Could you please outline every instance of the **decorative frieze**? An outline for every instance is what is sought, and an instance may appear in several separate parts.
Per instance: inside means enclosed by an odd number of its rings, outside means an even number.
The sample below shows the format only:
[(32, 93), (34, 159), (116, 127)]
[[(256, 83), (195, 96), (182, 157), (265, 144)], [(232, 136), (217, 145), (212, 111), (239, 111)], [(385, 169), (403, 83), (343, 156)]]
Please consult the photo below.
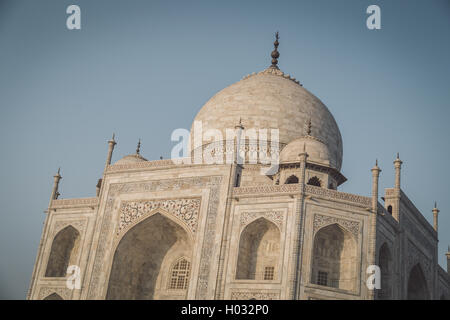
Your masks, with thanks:
[(371, 198), (363, 196), (352, 194), (341, 192), (335, 190), (312, 186), (310, 185), (305, 185), (305, 193), (335, 200), (339, 200), (351, 202), (361, 204), (370, 207), (371, 205)]
[(60, 231), (69, 225), (75, 228), (81, 234), (82, 234), (86, 226), (87, 221), (85, 220), (60, 220), (55, 222), (53, 229), (53, 234), (55, 235)]
[(274, 223), (278, 226), (281, 231), (282, 229), (283, 222), (284, 218), (284, 215), (282, 211), (263, 211), (261, 212), (245, 212), (241, 213), (240, 223), (240, 227), (242, 228), (258, 218), (263, 217), (270, 221)]
[(39, 291), (38, 298), (38, 300), (42, 300), (54, 293), (58, 294), (62, 299), (66, 300), (70, 300), (71, 298), (71, 294), (72, 290), (71, 290), (66, 287), (41, 287)]
[(267, 185), (253, 186), (237, 187), (233, 188), (233, 196), (254, 195), (263, 195), (272, 194), (285, 193), (287, 194), (300, 192), (300, 184), (285, 184), (283, 185)]
[(120, 208), (119, 224), (116, 233), (118, 235), (129, 226), (135, 222), (156, 212), (155, 210), (160, 209), (171, 214), (180, 220), (183, 224), (187, 226), (190, 231), (195, 234), (197, 230), (198, 217), (201, 203), (201, 198), (190, 198), (186, 199), (165, 199), (155, 200), (133, 201), (122, 202)]
[(281, 297), (279, 292), (266, 292), (259, 290), (257, 291), (235, 291), (231, 293), (231, 300), (253, 300), (251, 299), (260, 300), (277, 300)]
[(320, 229), (325, 226), (333, 224), (338, 224), (348, 231), (357, 239), (360, 231), (360, 224), (359, 222), (326, 215), (315, 214), (314, 216), (313, 227), (314, 233), (315, 233)]
[(52, 208), (63, 208), (68, 207), (89, 206), (96, 206), (98, 203), (98, 198), (94, 197), (95, 198), (87, 198), (67, 199), (58, 199), (52, 200), (51, 207)]

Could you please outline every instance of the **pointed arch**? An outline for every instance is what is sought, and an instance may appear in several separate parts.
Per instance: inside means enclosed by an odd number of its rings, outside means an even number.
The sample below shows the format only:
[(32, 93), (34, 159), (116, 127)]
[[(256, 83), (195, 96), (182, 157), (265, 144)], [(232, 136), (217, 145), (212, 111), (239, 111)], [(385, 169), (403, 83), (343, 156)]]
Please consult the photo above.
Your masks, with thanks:
[(299, 180), (297, 176), (293, 175), (292, 175), (286, 179), (285, 184), (295, 184), (299, 183)]
[(237, 258), (236, 279), (263, 280), (273, 280), (277, 278), (279, 272), (278, 268), (279, 264), (280, 248), (280, 230), (274, 223), (262, 217), (260, 217), (249, 224), (243, 229), (240, 236), (238, 256)]
[(174, 260), (181, 256), (190, 257), (192, 253), (192, 239), (187, 230), (175, 220), (162, 213), (158, 212), (145, 218), (131, 228), (122, 236), (115, 250), (107, 290), (106, 299), (177, 299), (186, 297), (186, 291), (182, 291), (182, 297), (178, 294), (171, 295), (166, 284), (169, 280), (171, 267)]
[(392, 277), (393, 273), (392, 258), (391, 252), (387, 243), (385, 241), (381, 247), (380, 246), (378, 257), (378, 264), (380, 268), (381, 274), (381, 287), (378, 291), (378, 298), (383, 300), (387, 300), (392, 299)]
[(314, 176), (310, 178), (307, 183), (309, 185), (320, 187), (322, 186), (322, 182), (321, 181), (317, 176)]
[(311, 267), (311, 283), (331, 287), (347, 290), (354, 290), (356, 286), (357, 276), (357, 262), (356, 241), (350, 232), (339, 225), (335, 223), (323, 227), (315, 233), (314, 240)]
[(42, 300), (64, 300), (61, 296), (56, 293), (53, 293), (49, 295)]
[(75, 264), (79, 245), (80, 234), (79, 234), (78, 230), (71, 225), (69, 225), (57, 233), (53, 240), (49, 257), (47, 264), (45, 275), (47, 277), (64, 277), (66, 276), (68, 265)]
[(426, 279), (424, 275), (423, 270), (419, 262), (411, 270), (408, 278), (407, 299), (410, 300), (428, 300), (429, 298), (428, 285), (427, 287)]

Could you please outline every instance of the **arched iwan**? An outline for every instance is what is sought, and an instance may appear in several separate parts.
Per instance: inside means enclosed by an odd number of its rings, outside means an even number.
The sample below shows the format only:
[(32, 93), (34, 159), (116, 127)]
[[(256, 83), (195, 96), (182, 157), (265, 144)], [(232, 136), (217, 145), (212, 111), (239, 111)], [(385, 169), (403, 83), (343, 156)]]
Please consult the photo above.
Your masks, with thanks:
[(69, 265), (75, 264), (78, 250), (79, 246), (80, 235), (78, 231), (73, 227), (69, 225), (57, 233), (53, 240), (45, 274), (46, 277), (66, 277), (67, 269)]
[(337, 224), (333, 224), (321, 228), (316, 234), (314, 238), (313, 253), (311, 269), (311, 283), (331, 287), (347, 290), (354, 290), (356, 287), (357, 273), (357, 265), (356, 261), (357, 257), (356, 246), (356, 242), (351, 233)]
[(192, 241), (187, 231), (173, 220), (160, 213), (155, 213), (137, 224), (127, 231), (121, 239), (115, 251), (110, 274), (106, 299), (186, 299), (187, 286), (171, 289), (170, 283), (171, 277), (170, 271), (173, 263), (181, 257), (191, 257), (192, 251)]
[(409, 300), (429, 300), (429, 294), (425, 276), (419, 263), (411, 269), (408, 279), (407, 298)]
[(278, 269), (280, 253), (280, 232), (277, 226), (272, 222), (264, 218), (258, 218), (243, 229), (240, 238), (236, 274), (236, 279), (265, 280), (273, 280), (277, 278), (279, 273)]

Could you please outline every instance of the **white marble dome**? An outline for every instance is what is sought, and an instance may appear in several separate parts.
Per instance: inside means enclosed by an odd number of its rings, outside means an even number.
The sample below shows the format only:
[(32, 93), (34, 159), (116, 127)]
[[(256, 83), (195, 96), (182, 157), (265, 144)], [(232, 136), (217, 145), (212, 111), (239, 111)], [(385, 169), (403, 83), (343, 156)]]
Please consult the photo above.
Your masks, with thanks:
[(299, 138), (292, 141), (280, 152), (280, 163), (287, 163), (298, 162), (299, 158), (299, 154), (305, 151), (308, 155), (307, 161), (316, 163), (330, 167), (336, 168), (336, 163), (334, 158), (330, 156), (329, 148), (323, 142), (316, 138), (311, 136), (306, 136)]
[(127, 155), (120, 159), (113, 164), (118, 165), (120, 165), (134, 163), (138, 162), (149, 161), (143, 157), (139, 154), (130, 154), (132, 155)]
[[(311, 119), (312, 135), (323, 141), (328, 148), (330, 164), (332, 162), (339, 171), (341, 167), (343, 150), (341, 134), (334, 118), (326, 106), (316, 97), (300, 85), (297, 81), (276, 68), (270, 67), (264, 71), (244, 77), (242, 80), (227, 87), (216, 94), (201, 108), (194, 120), (202, 122), (203, 133), (210, 129), (217, 129), (221, 131), (225, 141), (226, 137), (226, 128), (234, 129), (241, 119), (246, 130), (253, 128), (258, 129), (279, 129), (279, 140), (282, 147), (292, 141), (304, 135), (307, 121)], [(193, 135), (193, 125), (191, 129), (191, 140)], [(202, 144), (207, 144), (212, 140), (202, 142)]]

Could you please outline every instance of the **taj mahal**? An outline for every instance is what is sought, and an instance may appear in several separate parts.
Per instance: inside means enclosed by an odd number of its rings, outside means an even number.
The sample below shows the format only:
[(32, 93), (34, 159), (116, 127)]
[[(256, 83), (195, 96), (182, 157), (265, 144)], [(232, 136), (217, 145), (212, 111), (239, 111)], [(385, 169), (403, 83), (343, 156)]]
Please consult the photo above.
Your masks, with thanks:
[[(339, 187), (348, 180), (341, 171), (343, 156), (343, 142), (338, 125), (327, 107), (294, 78), (280, 70), (277, 33), (270, 66), (266, 70), (251, 74), (215, 94), (200, 110), (194, 120), (202, 124), (204, 132), (210, 129), (223, 133), (231, 128), (237, 132), (236, 137), (246, 129), (277, 129), (279, 134), (274, 139), (269, 133), (264, 151), (270, 154), (276, 145), (279, 151), (276, 170), (267, 170), (271, 165), (256, 156), (256, 161), (246, 161), (262, 150), (263, 146), (246, 139), (230, 148), (226, 142), (205, 140), (191, 148), (189, 159), (196, 154), (211, 154), (217, 159), (233, 159), (209, 164), (195, 161), (176, 162), (171, 159), (147, 160), (141, 155), (140, 144), (135, 153), (112, 162), (116, 143), (114, 135), (107, 143), (106, 162), (93, 197), (69, 199), (59, 197), (60, 170), (54, 177), (52, 191), (28, 293), (27, 299), (61, 299), (68, 300), (103, 299), (284, 300), (337, 300), (450, 299), (450, 252), (447, 252), (447, 271), (438, 265), (438, 222), (439, 210), (436, 205), (432, 210), (434, 224), (430, 224), (401, 189), (402, 159), (393, 156), (396, 183), (382, 194), (378, 187), (380, 170), (374, 158), (374, 167), (366, 169), (372, 180), (371, 195), (362, 195), (340, 192)], [(372, 288), (366, 284), (373, 266), (378, 266), (380, 286)], [(79, 286), (68, 286), (69, 277), (75, 276)]]

